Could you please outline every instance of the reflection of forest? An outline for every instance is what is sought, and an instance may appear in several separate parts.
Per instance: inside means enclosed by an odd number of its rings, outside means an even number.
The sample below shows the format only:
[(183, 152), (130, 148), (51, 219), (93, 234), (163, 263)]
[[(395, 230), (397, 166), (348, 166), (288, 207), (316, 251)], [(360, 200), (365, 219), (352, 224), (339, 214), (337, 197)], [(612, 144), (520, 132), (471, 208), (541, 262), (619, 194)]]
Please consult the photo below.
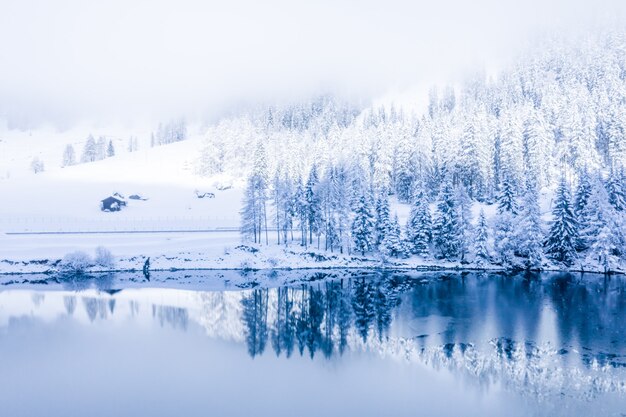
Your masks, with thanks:
[[(302, 356), (306, 350), (312, 358), (319, 350), (326, 357), (345, 352), (350, 334), (356, 334), (365, 345), (386, 341), (392, 323), (432, 317), (443, 317), (448, 319), (442, 334), (443, 350), (475, 343), (486, 325), (494, 328), (499, 337), (493, 342), (497, 354), (509, 359), (517, 345), (533, 346), (537, 339), (543, 310), (547, 307), (555, 312), (557, 336), (564, 353), (572, 346), (581, 347), (583, 362), (622, 367), (626, 362), (623, 356), (626, 345), (626, 335), (623, 331), (623, 320), (626, 316), (626, 286), (622, 278), (606, 278), (564, 274), (521, 275), (513, 276), (473, 274), (411, 278), (399, 274), (382, 272), (371, 277), (321, 281), (296, 287), (283, 287), (275, 289), (258, 289), (246, 292), (242, 301), (244, 326), (249, 354), (255, 356), (263, 353), (269, 343), (276, 354), (290, 356), (296, 348)], [(430, 278), (426, 284), (423, 278)]]

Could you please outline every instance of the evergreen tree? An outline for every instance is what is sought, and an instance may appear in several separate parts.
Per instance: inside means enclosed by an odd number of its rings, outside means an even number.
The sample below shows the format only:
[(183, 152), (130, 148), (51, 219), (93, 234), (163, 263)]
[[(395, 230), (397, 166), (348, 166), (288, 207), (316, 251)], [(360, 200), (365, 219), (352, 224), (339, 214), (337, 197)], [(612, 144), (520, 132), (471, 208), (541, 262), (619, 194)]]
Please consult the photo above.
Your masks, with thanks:
[(497, 214), (494, 224), (494, 248), (495, 254), (501, 263), (508, 266), (512, 266), (515, 265), (515, 258), (516, 244), (515, 235), (516, 231), (515, 226), (515, 217), (510, 211), (504, 211)]
[(622, 182), (619, 173), (612, 168), (606, 182), (606, 187), (608, 195), (609, 201), (614, 208), (619, 212), (626, 210), (626, 200)]
[(375, 214), (374, 244), (377, 248), (381, 244), (388, 232), (391, 224), (389, 202), (387, 195), (387, 192), (384, 188), (380, 193), (376, 201)]
[(611, 208), (605, 212), (603, 222), (599, 224), (599, 228), (596, 236), (590, 248), (588, 260), (597, 262), (603, 269), (605, 273), (611, 272), (618, 265), (619, 259), (618, 253), (622, 250), (624, 241), (620, 233), (620, 228), (615, 216), (614, 212)]
[(429, 245), (432, 239), (432, 223), (430, 210), (426, 194), (421, 186), (415, 193), (414, 200), (409, 216), (406, 227), (406, 238), (408, 249), (411, 253), (421, 255), (427, 255), (429, 252)]
[(446, 259), (452, 259), (459, 255), (460, 247), (458, 217), (458, 209), (454, 191), (450, 181), (446, 181), (443, 185), (437, 205), (433, 229), (433, 238), (434, 244), (439, 252), (440, 256)]
[(111, 140), (109, 140), (106, 153), (107, 157), (113, 157), (115, 154), (115, 150), (113, 144)]
[(527, 269), (533, 269), (541, 267), (543, 256), (543, 236), (538, 198), (538, 192), (534, 181), (529, 181), (526, 187), (525, 193), (523, 197), (523, 205), (516, 222), (515, 241), (516, 251), (516, 255), (523, 258), (523, 266)]
[(355, 250), (363, 255), (371, 250), (373, 246), (374, 223), (370, 208), (369, 202), (365, 195), (362, 195), (359, 199), (355, 212), (352, 227), (352, 235), (353, 237)]
[(547, 254), (556, 261), (562, 262), (567, 265), (571, 265), (576, 257), (576, 249), (578, 242), (578, 227), (570, 199), (570, 192), (564, 177), (562, 177), (555, 198), (554, 207), (552, 212), (553, 218), (545, 245)]
[(614, 206), (610, 203), (608, 194), (599, 177), (592, 185), (592, 190), (587, 207), (582, 213), (581, 220), (579, 224), (581, 249), (589, 249), (587, 260), (592, 262), (596, 262), (604, 268), (606, 273), (612, 269), (615, 265), (619, 257), (623, 253), (624, 241), (624, 233), (622, 228), (619, 223), (619, 216)]
[(100, 136), (96, 144), (96, 160), (103, 160), (106, 156), (106, 141), (105, 137), (101, 136)]
[(393, 221), (389, 222), (388, 228), (381, 243), (380, 248), (381, 253), (386, 256), (395, 257), (406, 257), (406, 248), (401, 236), (401, 231), (397, 214), (396, 214)]
[(76, 159), (74, 147), (70, 144), (67, 144), (64, 150), (63, 157), (63, 167), (70, 166), (74, 165), (76, 163)]
[(482, 208), (479, 215), (478, 223), (475, 232), (474, 247), (475, 261), (478, 265), (482, 266), (488, 264), (490, 261), (490, 257), (488, 247), (488, 232), (489, 228), (485, 216), (484, 211)]
[(84, 146), (83, 151), (81, 158), (81, 162), (94, 162), (97, 158), (97, 148), (95, 140), (92, 135), (89, 135)]
[(461, 262), (465, 261), (465, 257), (469, 251), (471, 244), (471, 240), (473, 236), (472, 229), (472, 215), (471, 211), (472, 203), (470, 198), (465, 190), (464, 186), (459, 186), (456, 191), (455, 196), (457, 203), (457, 207), (458, 219), (457, 223), (458, 227), (457, 233), (459, 245), (459, 253)]
[(516, 194), (514, 186), (512, 182), (508, 176), (504, 176), (501, 186), (500, 192), (497, 198), (498, 204), (498, 213), (508, 212), (513, 215), (517, 214), (517, 209)]
[(253, 169), (249, 177), (246, 189), (244, 195), (243, 209), (241, 213), (241, 218), (242, 222), (241, 229), (242, 234), (253, 237), (254, 243), (261, 243), (262, 239), (262, 231), (265, 230), (265, 243), (269, 244), (267, 225), (267, 214), (266, 210), (267, 192), (267, 166), (265, 156), (265, 152), (263, 146), (259, 143), (255, 152)]
[(581, 214), (586, 207), (591, 193), (591, 183), (590, 179), (589, 174), (586, 168), (580, 172), (575, 197), (574, 213), (579, 221)]
[(318, 188), (319, 180), (317, 172), (317, 166), (314, 164), (311, 169), (307, 182), (304, 195), (306, 203), (309, 238), (309, 244), (313, 244), (313, 234), (318, 235), (318, 249), (319, 247), (319, 233), (321, 232), (323, 223), (320, 197)]

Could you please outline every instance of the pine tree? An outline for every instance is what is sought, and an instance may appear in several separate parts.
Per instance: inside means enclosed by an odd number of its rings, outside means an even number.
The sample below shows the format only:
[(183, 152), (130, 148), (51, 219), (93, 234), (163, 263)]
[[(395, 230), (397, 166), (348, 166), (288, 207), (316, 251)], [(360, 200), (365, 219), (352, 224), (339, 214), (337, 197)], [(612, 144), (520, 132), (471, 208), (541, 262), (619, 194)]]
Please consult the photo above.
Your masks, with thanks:
[(76, 159), (74, 147), (70, 144), (67, 144), (64, 150), (63, 157), (63, 167), (70, 166), (74, 165), (76, 163)]
[(105, 137), (101, 136), (100, 136), (96, 144), (96, 160), (101, 160), (105, 159), (106, 155), (106, 141)]
[(533, 181), (529, 181), (526, 187), (525, 193), (523, 197), (523, 205), (519, 215), (516, 220), (515, 237), (516, 255), (523, 258), (523, 266), (527, 269), (535, 269), (541, 267), (543, 256), (543, 233), (541, 227), (541, 221), (537, 188)]
[(623, 243), (616, 235), (616, 230), (618, 230), (618, 226), (613, 216), (605, 221), (605, 223), (599, 230), (597, 236), (590, 249), (588, 259), (595, 261), (602, 267), (605, 273), (611, 272), (619, 262), (619, 258), (616, 253)]
[(578, 183), (575, 196), (574, 213), (576, 214), (577, 220), (581, 221), (580, 220), (581, 213), (585, 210), (592, 190), (590, 178), (587, 169), (583, 169), (579, 174)]
[(352, 225), (352, 235), (353, 237), (355, 250), (363, 255), (371, 250), (373, 246), (374, 221), (370, 209), (370, 205), (368, 200), (364, 194), (359, 198)]
[(389, 202), (387, 195), (387, 192), (384, 188), (380, 193), (376, 201), (375, 212), (374, 247), (379, 247), (389, 230), (391, 224)]
[(517, 210), (516, 193), (512, 182), (508, 176), (504, 176), (502, 181), (501, 188), (500, 192), (497, 198), (498, 204), (498, 213), (508, 212), (513, 215), (517, 214)]
[(414, 200), (409, 216), (406, 228), (406, 239), (408, 248), (411, 253), (422, 255), (427, 255), (429, 252), (429, 245), (432, 239), (432, 223), (430, 210), (426, 194), (421, 186), (415, 193)]
[(113, 144), (111, 140), (109, 140), (106, 153), (107, 157), (113, 157), (115, 154), (115, 150)]
[(434, 221), (433, 232), (433, 238), (434, 244), (442, 257), (449, 260), (459, 255), (460, 243), (459, 235), (457, 203), (455, 197), (453, 188), (449, 180), (444, 183), (440, 194)]
[(97, 148), (95, 140), (92, 135), (89, 135), (84, 146), (83, 151), (81, 158), (81, 162), (94, 162), (97, 158)]
[(461, 262), (465, 261), (465, 257), (469, 251), (472, 237), (472, 215), (471, 211), (472, 203), (470, 198), (465, 190), (464, 186), (459, 186), (456, 191), (455, 196), (457, 203), (457, 211), (458, 219), (457, 223), (458, 227), (457, 233), (459, 244), (459, 253)]
[(495, 254), (501, 263), (512, 267), (515, 263), (516, 240), (515, 239), (515, 217), (510, 211), (504, 211), (497, 214), (494, 223), (494, 248)]
[(490, 261), (490, 257), (488, 249), (488, 232), (489, 228), (485, 216), (484, 211), (482, 208), (479, 215), (478, 223), (476, 227), (475, 233), (474, 246), (475, 261), (478, 265), (482, 266), (488, 264)]
[(255, 152), (253, 169), (249, 177), (246, 189), (244, 195), (244, 205), (241, 215), (242, 224), (241, 229), (242, 234), (247, 235), (252, 235), (254, 243), (261, 243), (262, 239), (262, 231), (265, 230), (265, 243), (269, 243), (268, 237), (266, 204), (267, 198), (267, 168), (265, 156), (265, 152), (263, 146), (259, 142)]
[(576, 257), (576, 249), (578, 242), (578, 227), (570, 199), (570, 192), (564, 177), (562, 177), (555, 198), (554, 207), (552, 212), (553, 218), (545, 245), (547, 254), (556, 261), (562, 262), (567, 265), (571, 265)]
[(606, 182), (606, 187), (608, 195), (609, 201), (614, 208), (619, 212), (626, 210), (626, 199), (624, 191), (623, 186), (619, 173), (612, 168)]
[(397, 214), (396, 214), (393, 221), (389, 222), (388, 228), (380, 245), (380, 252), (386, 256), (395, 257), (406, 257), (406, 249), (401, 236), (401, 231)]
[(317, 166), (314, 164), (311, 169), (304, 192), (305, 202), (306, 200), (308, 230), (309, 234), (309, 244), (313, 244), (313, 234), (318, 235), (318, 249), (319, 247), (319, 233), (321, 232), (323, 223), (322, 212), (320, 197), (318, 188), (319, 182), (317, 171)]
[(581, 214), (581, 222), (579, 223), (580, 245), (581, 249), (589, 249), (588, 260), (597, 262), (605, 268), (609, 269), (615, 264), (618, 257), (623, 251), (623, 230), (620, 226), (618, 221), (619, 215), (615, 208), (610, 203), (608, 194), (599, 176), (592, 184), (592, 190), (587, 207)]

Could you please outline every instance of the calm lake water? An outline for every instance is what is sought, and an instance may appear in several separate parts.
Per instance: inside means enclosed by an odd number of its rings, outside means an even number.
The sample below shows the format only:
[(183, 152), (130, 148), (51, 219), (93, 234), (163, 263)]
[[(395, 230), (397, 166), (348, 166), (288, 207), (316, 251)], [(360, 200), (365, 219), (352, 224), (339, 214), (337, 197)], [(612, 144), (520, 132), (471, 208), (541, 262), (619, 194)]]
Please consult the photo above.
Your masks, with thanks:
[(591, 275), (545, 274), (511, 276), (478, 274), (363, 272), (289, 272), (249, 275), (232, 272), (153, 276), (150, 281), (135, 275), (67, 279), (20, 277), (2, 278), (0, 289), (0, 416), (510, 416), (626, 416), (626, 278)]

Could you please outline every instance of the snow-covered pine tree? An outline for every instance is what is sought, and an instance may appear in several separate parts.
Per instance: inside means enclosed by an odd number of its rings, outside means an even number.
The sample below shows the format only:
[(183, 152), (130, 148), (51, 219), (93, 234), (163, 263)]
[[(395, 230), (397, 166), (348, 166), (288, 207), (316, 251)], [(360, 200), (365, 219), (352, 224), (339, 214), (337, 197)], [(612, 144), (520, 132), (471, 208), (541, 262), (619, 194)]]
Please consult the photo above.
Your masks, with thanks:
[(422, 185), (415, 189), (413, 202), (406, 227), (406, 240), (408, 249), (411, 253), (423, 256), (429, 254), (429, 245), (432, 239), (432, 222), (428, 199)]
[(107, 147), (106, 156), (109, 157), (113, 157), (115, 154), (115, 150), (113, 144), (111, 140), (109, 140)]
[(515, 263), (515, 253), (516, 249), (515, 234), (515, 219), (518, 210), (517, 197), (514, 185), (505, 171), (500, 186), (500, 192), (497, 197), (498, 207), (498, 212), (494, 224), (494, 247), (495, 253), (500, 262), (510, 266)]
[(283, 216), (281, 212), (284, 207), (282, 199), (284, 197), (282, 177), (281, 174), (280, 169), (277, 169), (274, 175), (272, 182), (272, 186), (271, 193), (273, 202), (274, 210), (274, 216), (273, 220), (277, 235), (277, 244), (280, 245), (281, 243), (281, 234), (283, 230), (281, 223)]
[(350, 181), (348, 177), (348, 172), (342, 163), (337, 170), (336, 177), (336, 186), (333, 187), (334, 199), (336, 205), (337, 221), (337, 230), (340, 242), (340, 253), (344, 253), (344, 250), (349, 251), (351, 242), (350, 235), (350, 217), (351, 213), (350, 206), (350, 192), (349, 187)]
[(473, 235), (472, 228), (472, 211), (471, 213), (472, 202), (466, 191), (464, 186), (460, 185), (456, 190), (455, 194), (455, 198), (457, 202), (457, 211), (458, 217), (457, 226), (458, 228), (457, 233), (459, 244), (459, 253), (461, 262), (465, 261), (466, 256), (469, 252)]
[(624, 234), (619, 222), (619, 214), (609, 200), (609, 195), (598, 173), (597, 179), (592, 184), (592, 189), (587, 206), (581, 214), (581, 223), (579, 224), (581, 248), (588, 249), (586, 260), (589, 265), (598, 265), (606, 272), (610, 272), (616, 266), (623, 251)]
[(406, 248), (402, 239), (401, 232), (397, 214), (396, 213), (393, 220), (389, 222), (388, 228), (380, 245), (380, 250), (383, 255), (391, 257), (406, 257)]
[(474, 258), (476, 263), (480, 266), (484, 266), (490, 262), (490, 257), (488, 247), (488, 233), (489, 229), (483, 209), (481, 209), (475, 231), (475, 236), (473, 244), (474, 252)]
[(564, 176), (562, 176), (555, 196), (554, 207), (552, 211), (553, 219), (550, 226), (550, 230), (545, 243), (545, 252), (553, 259), (566, 265), (571, 265), (576, 258), (576, 248), (578, 244), (578, 225), (574, 214), (570, 196), (570, 192)]
[(241, 213), (241, 223), (240, 230), (242, 235), (247, 238), (251, 238), (254, 243), (258, 243), (260, 240), (260, 220), (259, 218), (260, 210), (258, 198), (257, 179), (252, 175), (248, 178), (246, 187), (244, 194), (243, 207)]
[(269, 243), (267, 224), (267, 212), (266, 208), (267, 194), (267, 163), (264, 148), (259, 141), (254, 156), (254, 163), (252, 171), (248, 179), (247, 186), (244, 195), (243, 209), (241, 213), (241, 231), (244, 236), (252, 235), (254, 243), (262, 243), (262, 231), (265, 230), (265, 243)]
[(97, 158), (97, 148), (96, 143), (94, 137), (90, 134), (87, 139), (84, 146), (83, 151), (81, 158), (81, 162), (94, 162)]
[(415, 174), (415, 169), (413, 165), (413, 150), (411, 144), (411, 137), (406, 134), (402, 134), (398, 142), (394, 155), (394, 162), (393, 175), (395, 191), (399, 202), (408, 203), (411, 198), (411, 192)]
[(578, 178), (578, 182), (575, 195), (574, 212), (578, 220), (580, 220), (581, 213), (585, 210), (592, 190), (591, 181), (588, 170), (585, 167), (579, 174)]
[(514, 243), (516, 248), (515, 254), (523, 259), (523, 267), (527, 269), (536, 269), (541, 267), (543, 256), (543, 237), (544, 235), (542, 230), (537, 186), (533, 180), (528, 180), (522, 200), (522, 206), (520, 212), (515, 221), (515, 230)]
[[(579, 225), (580, 244), (580, 248), (585, 249), (590, 249), (588, 259), (600, 263), (606, 267), (606, 261), (613, 265), (612, 261), (623, 252), (622, 246), (622, 242), (624, 238), (624, 233), (619, 223), (619, 213), (610, 202), (609, 196), (598, 173), (597, 179), (592, 184), (592, 189), (588, 204), (581, 214)], [(608, 255), (603, 252), (609, 247), (606, 245), (611, 245), (611, 250)]]
[(614, 213), (611, 214), (599, 230), (597, 236), (590, 249), (588, 257), (588, 263), (597, 262), (603, 269), (606, 274), (613, 271), (619, 262), (619, 258), (616, 254), (621, 247), (623, 247), (623, 241), (621, 241), (615, 232), (620, 229), (615, 220)]
[(459, 172), (461, 181), (466, 188), (467, 192), (471, 198), (481, 198), (484, 192), (485, 180), (483, 173), (483, 159), (486, 152), (483, 148), (485, 145), (481, 140), (480, 132), (478, 132), (476, 124), (479, 119), (478, 115), (475, 113), (470, 115), (470, 120), (466, 121), (463, 126), (463, 131), (461, 139), (461, 146), (459, 158)]
[(443, 184), (438, 200), (433, 225), (433, 242), (441, 257), (449, 260), (459, 256), (460, 245), (458, 219), (458, 208), (453, 187), (450, 180), (446, 180)]
[(106, 140), (104, 136), (100, 136), (96, 144), (96, 160), (101, 160), (105, 159), (106, 155)]
[(67, 144), (65, 148), (63, 154), (63, 167), (70, 166), (74, 165), (76, 162), (76, 156), (74, 148), (71, 144)]
[(281, 225), (283, 236), (283, 242), (286, 246), (289, 240), (293, 240), (293, 218), (296, 214), (295, 209), (295, 205), (293, 183), (290, 177), (285, 173), (283, 176), (281, 183), (280, 195), (278, 199), (282, 205), (277, 209), (281, 215), (280, 225)]
[(501, 184), (500, 192), (497, 197), (498, 205), (498, 213), (502, 213), (507, 212), (513, 215), (517, 214), (517, 201), (516, 199), (517, 195), (515, 187), (513, 183), (508, 176), (509, 175), (504, 175)]
[(312, 168), (311, 168), (304, 192), (307, 209), (307, 219), (309, 238), (309, 244), (313, 244), (313, 235), (315, 234), (318, 238), (318, 249), (319, 247), (319, 237), (324, 223), (320, 195), (318, 188), (319, 184), (319, 179), (316, 164), (313, 164)]
[(365, 195), (361, 195), (358, 201), (351, 230), (354, 243), (354, 249), (363, 255), (372, 250), (374, 237), (374, 220), (371, 212), (369, 199)]
[(378, 248), (384, 239), (389, 230), (391, 221), (390, 216), (390, 211), (387, 189), (383, 189), (379, 191), (376, 201), (375, 208), (375, 217), (374, 240), (374, 245)]
[(619, 171), (612, 168), (606, 181), (606, 188), (608, 195), (609, 201), (614, 208), (619, 212), (626, 210), (626, 201), (625, 190), (623, 189), (623, 185)]

